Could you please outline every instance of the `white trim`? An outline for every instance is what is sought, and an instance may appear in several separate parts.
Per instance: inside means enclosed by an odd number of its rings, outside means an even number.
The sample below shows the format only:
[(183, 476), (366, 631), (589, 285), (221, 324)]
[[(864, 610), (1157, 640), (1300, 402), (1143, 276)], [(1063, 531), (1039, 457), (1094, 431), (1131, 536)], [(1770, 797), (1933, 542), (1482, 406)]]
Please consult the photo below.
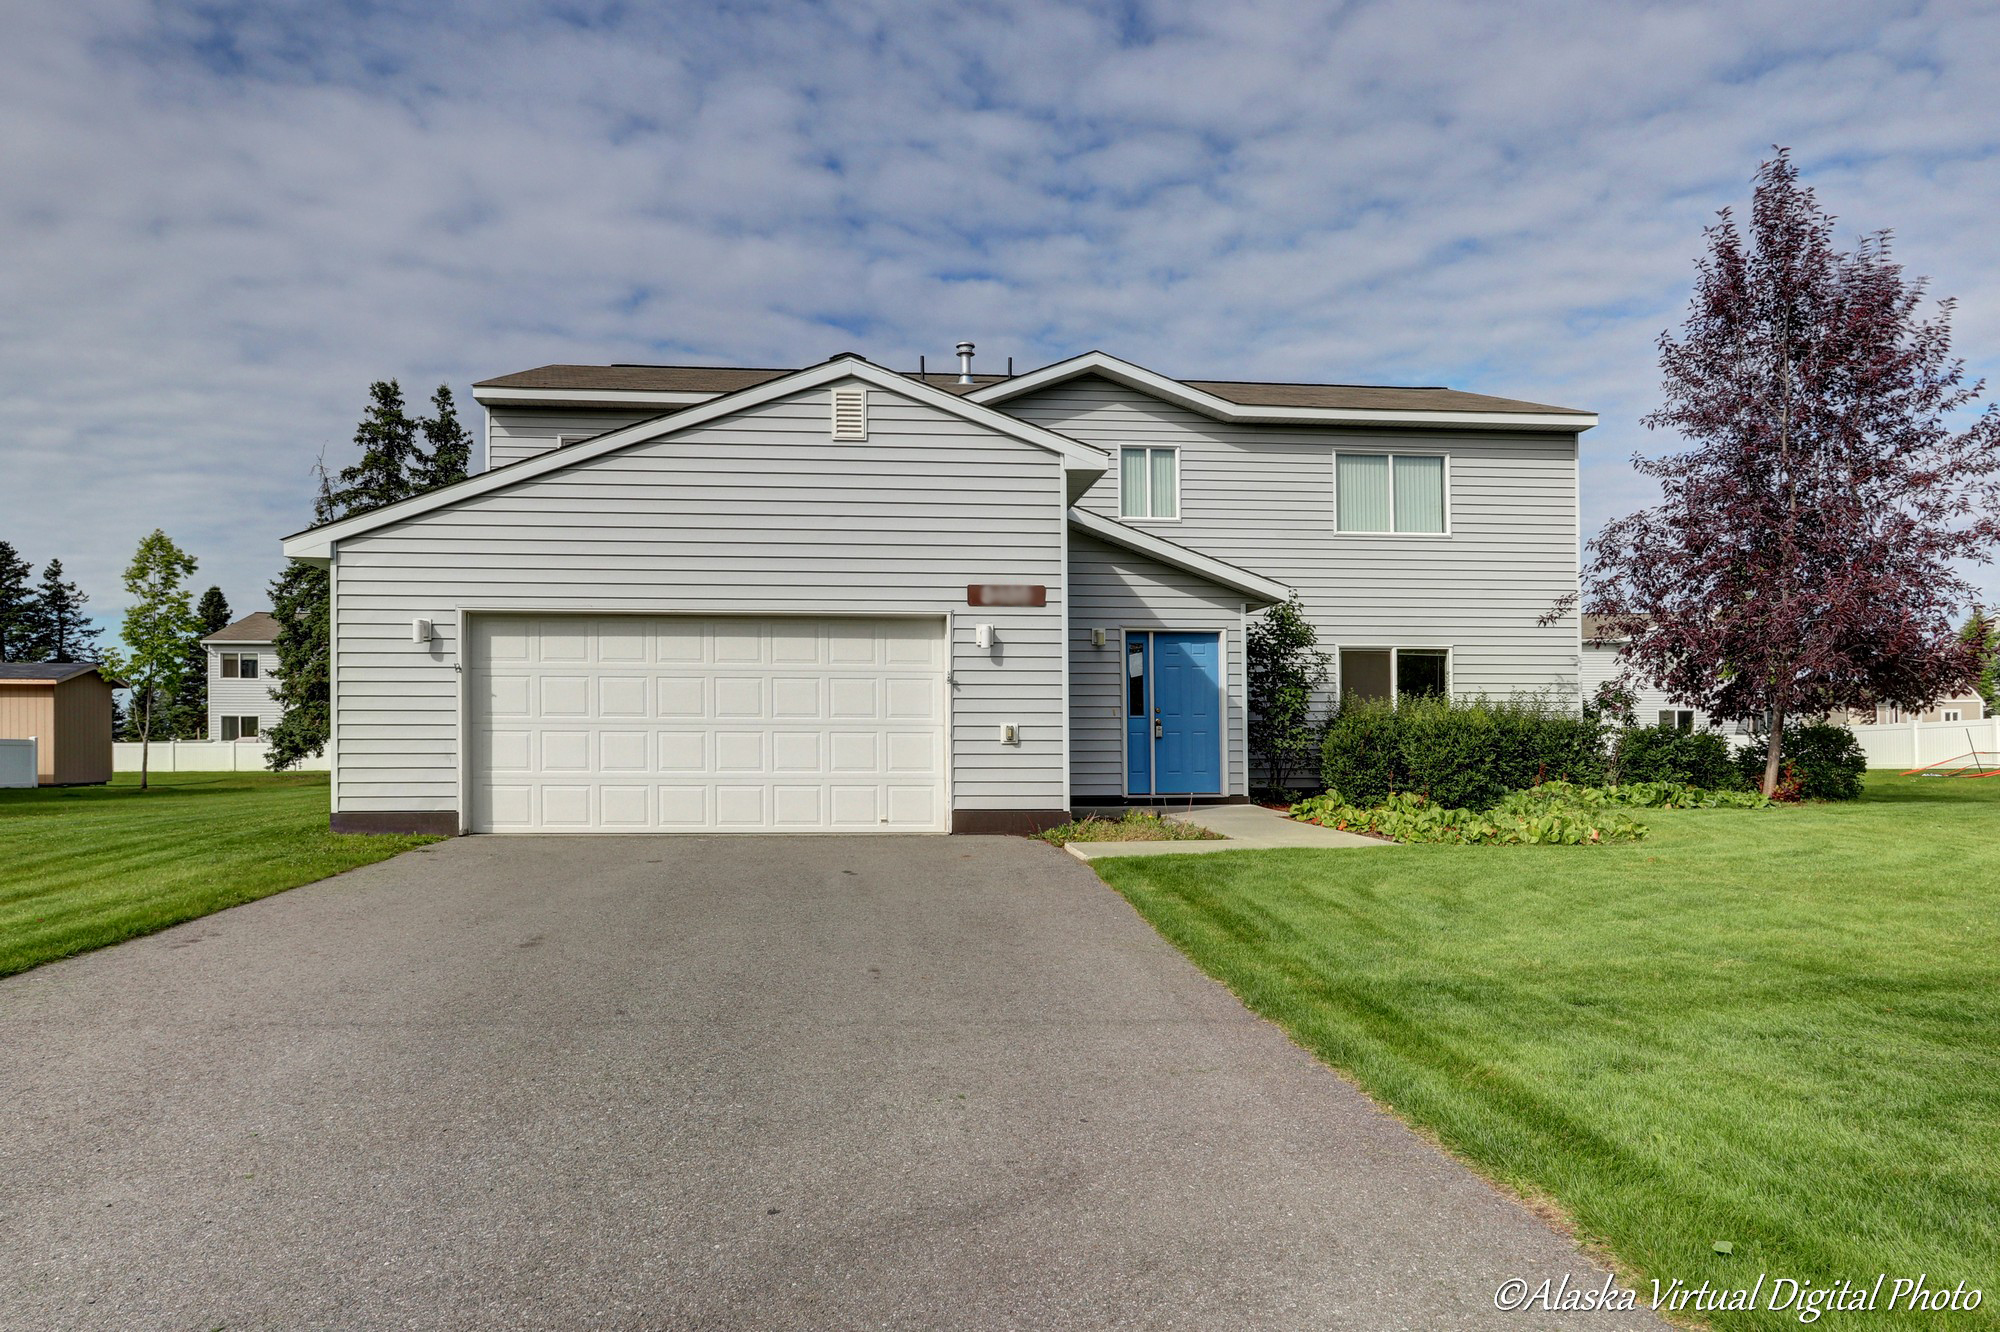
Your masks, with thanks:
[[(1179, 523), (1182, 519), (1182, 445), (1175, 443), (1123, 443), (1115, 445), (1118, 455), (1110, 472), (1118, 478), (1114, 486), (1119, 514), (1118, 521), (1126, 523)], [(1122, 454), (1130, 449), (1147, 452), (1146, 479), (1146, 505), (1151, 508), (1151, 453), (1164, 451), (1174, 454), (1174, 513), (1170, 518), (1151, 514), (1130, 516), (1125, 513)]]
[[(1372, 447), (1351, 449), (1335, 447), (1331, 455), (1331, 461), (1334, 508), (1334, 536), (1424, 538), (1432, 539), (1447, 538), (1453, 536), (1452, 463), (1451, 454), (1413, 449)], [(1389, 513), (1391, 524), (1395, 521), (1395, 472), (1394, 461), (1395, 457), (1438, 458), (1442, 461), (1442, 508), (1444, 525), (1441, 531), (1359, 530), (1349, 530), (1339, 526), (1339, 460), (1342, 455), (1360, 457), (1384, 456), (1389, 459)]]
[(472, 397), (483, 405), (516, 406), (577, 403), (610, 406), (621, 404), (673, 406), (705, 402), (724, 395), (719, 393), (680, 391), (491, 387), (474, 387)]
[(1070, 508), (1069, 524), (1101, 540), (1205, 578), (1222, 586), (1270, 604), (1286, 601), (1293, 591), (1286, 585), (1178, 544), (1162, 536), (1135, 528), (1081, 508)]
[(470, 612), (461, 604), (455, 611), (457, 646), (455, 705), (455, 734), (458, 754), (457, 771), (458, 830), (460, 836), (471, 834), (470, 805), (470, 739), (467, 730), (469, 675), (467, 645), (470, 641)]
[(965, 395), (968, 400), (992, 405), (1082, 375), (1095, 374), (1225, 422), (1307, 423), (1578, 432), (1595, 427), (1599, 420), (1595, 413), (1484, 411), (1453, 411), (1266, 406), (1237, 404), (1097, 350), (1019, 376), (984, 386)]
[(1073, 808), (1073, 791), (1071, 765), (1071, 728), (1072, 684), (1070, 642), (1070, 595), (1069, 524), (1067, 518), (1067, 473), (1057, 477), (1059, 569), (1059, 586), (1060, 606), (1057, 626), (1060, 664), (1060, 725), (1062, 768), (1062, 808), (1067, 811)]
[(559, 450), (550, 450), (454, 484), (283, 538), (285, 556), (295, 559), (328, 559), (338, 541), (565, 468), (580, 465), (625, 447), (666, 438), (792, 394), (854, 378), (1059, 455), (1066, 470), (1100, 476), (1109, 465), (1104, 451), (855, 358), (844, 356), (662, 418), (656, 418)]
[(337, 558), (330, 557), (328, 563), (328, 677), (329, 693), (328, 728), (324, 751), (328, 762), (330, 797), (330, 813), (340, 813), (341, 768), (338, 759), (338, 737), (341, 708), (338, 668), (339, 662), (340, 622), (338, 589), (339, 575)]

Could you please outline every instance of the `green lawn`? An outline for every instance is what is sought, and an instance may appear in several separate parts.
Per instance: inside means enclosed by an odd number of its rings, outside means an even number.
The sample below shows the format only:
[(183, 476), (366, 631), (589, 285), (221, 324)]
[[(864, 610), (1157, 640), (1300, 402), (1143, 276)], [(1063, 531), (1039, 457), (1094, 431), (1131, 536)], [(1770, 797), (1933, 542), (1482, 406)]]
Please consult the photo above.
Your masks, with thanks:
[(120, 774), (110, 786), (0, 791), (0, 976), (140, 935), (382, 859), (435, 838), (336, 835), (329, 832), (327, 774), (154, 774), (150, 790), (140, 791), (136, 775)]
[[(1987, 1292), (1979, 1312), (1828, 1314), (1819, 1326), (1882, 1328), (2000, 1327), (2000, 813), (2000, 782), (1901, 778), (1874, 773), (1862, 802), (1756, 811), (1637, 811), (1654, 832), (1643, 843), (1597, 848), (1408, 847), (1376, 852), (1274, 851), (1099, 861), (1092, 866), (1204, 969), (1374, 1095), (1499, 1181), (1558, 1204), (1634, 1278), (1751, 1284), (1760, 1272), (1817, 1281), (1927, 1274), (1933, 1287), (1965, 1280)], [(1797, 1313), (1710, 1314), (1716, 1328), (1797, 1328)]]

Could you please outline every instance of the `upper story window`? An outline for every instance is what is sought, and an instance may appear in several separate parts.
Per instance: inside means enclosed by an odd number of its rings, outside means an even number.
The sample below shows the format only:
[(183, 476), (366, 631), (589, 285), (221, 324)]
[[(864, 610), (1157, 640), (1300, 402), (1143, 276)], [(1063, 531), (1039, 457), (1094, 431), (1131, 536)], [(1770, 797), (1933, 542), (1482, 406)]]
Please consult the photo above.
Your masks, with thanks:
[(257, 654), (225, 652), (220, 654), (220, 669), (221, 677), (227, 679), (254, 679), (259, 677), (259, 660)]
[(1179, 498), (1178, 449), (1171, 447), (1127, 447), (1120, 450), (1120, 515), (1125, 518), (1154, 519), (1179, 519)]
[(1336, 453), (1335, 457), (1336, 520), (1340, 532), (1415, 534), (1441, 534), (1447, 531), (1446, 468), (1443, 455)]

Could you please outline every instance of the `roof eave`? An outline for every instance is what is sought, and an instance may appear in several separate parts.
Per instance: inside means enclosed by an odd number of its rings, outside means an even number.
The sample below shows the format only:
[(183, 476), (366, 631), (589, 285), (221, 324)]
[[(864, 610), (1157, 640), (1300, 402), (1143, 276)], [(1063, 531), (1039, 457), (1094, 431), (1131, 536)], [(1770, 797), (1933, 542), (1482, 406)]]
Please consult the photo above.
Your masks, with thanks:
[(966, 399), (992, 405), (1084, 375), (1098, 375), (1219, 420), (1235, 423), (1312, 424), (1428, 429), (1485, 429), (1577, 433), (1596, 427), (1599, 418), (1591, 412), (1486, 412), (1267, 406), (1239, 404), (1097, 350), (969, 392)]
[(704, 403), (725, 395), (720, 392), (709, 392), (654, 390), (474, 386), (474, 399), (485, 406), (518, 407), (584, 405), (612, 408), (623, 406), (686, 406)]
[(1267, 605), (1286, 601), (1292, 594), (1292, 589), (1287, 585), (1158, 536), (1082, 509), (1072, 508), (1068, 515), (1070, 525), (1099, 539), (1194, 574)]

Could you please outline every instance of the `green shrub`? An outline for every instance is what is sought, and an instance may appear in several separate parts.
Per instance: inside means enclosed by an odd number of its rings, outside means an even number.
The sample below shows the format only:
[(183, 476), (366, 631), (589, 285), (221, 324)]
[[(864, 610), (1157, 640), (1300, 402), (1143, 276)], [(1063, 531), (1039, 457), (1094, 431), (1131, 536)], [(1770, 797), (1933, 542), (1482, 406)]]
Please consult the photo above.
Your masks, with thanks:
[(1462, 705), (1440, 698), (1407, 701), (1398, 708), (1401, 716), (1401, 766), (1407, 788), (1425, 795), (1434, 805), (1450, 809), (1485, 809), (1506, 793), (1507, 787), (1498, 779), (1500, 730), (1491, 711), (1482, 705)]
[(1607, 787), (1587, 787), (1557, 781), (1541, 784), (1523, 795), (1584, 808), (1619, 807), (1673, 808), (1769, 808), (1773, 802), (1757, 790), (1706, 789), (1677, 782), (1632, 783)]
[(1604, 778), (1603, 727), (1596, 718), (1581, 716), (1553, 701), (1530, 696), (1497, 703), (1482, 699), (1460, 703), (1440, 698), (1408, 699), (1398, 709), (1381, 702), (1361, 702), (1342, 707), (1329, 724), (1322, 748), (1322, 781), (1365, 807), (1378, 804), (1395, 790), (1420, 792), (1444, 807), (1486, 808), (1506, 793), (1555, 778), (1593, 785)]
[(1616, 749), (1616, 773), (1619, 784), (1663, 782), (1680, 783), (1708, 789), (1732, 789), (1744, 784), (1726, 738), (1715, 730), (1681, 730), (1671, 725), (1631, 728), (1619, 734)]
[(1362, 804), (1375, 805), (1407, 784), (1402, 775), (1400, 754), (1402, 725), (1400, 714), (1389, 703), (1369, 700), (1344, 704), (1329, 722), (1322, 745), (1322, 784), (1345, 793)]
[[(1845, 800), (1857, 798), (1862, 791), (1867, 758), (1849, 727), (1820, 722), (1788, 726), (1782, 739), (1779, 799)], [(1746, 784), (1761, 788), (1766, 760), (1765, 744), (1758, 741), (1737, 752), (1734, 761)]]
[(1821, 722), (1788, 728), (1782, 742), (1782, 756), (1788, 777), (1797, 781), (1799, 795), (1805, 799), (1848, 800), (1860, 797), (1867, 763), (1865, 755), (1852, 731), (1846, 726)]

